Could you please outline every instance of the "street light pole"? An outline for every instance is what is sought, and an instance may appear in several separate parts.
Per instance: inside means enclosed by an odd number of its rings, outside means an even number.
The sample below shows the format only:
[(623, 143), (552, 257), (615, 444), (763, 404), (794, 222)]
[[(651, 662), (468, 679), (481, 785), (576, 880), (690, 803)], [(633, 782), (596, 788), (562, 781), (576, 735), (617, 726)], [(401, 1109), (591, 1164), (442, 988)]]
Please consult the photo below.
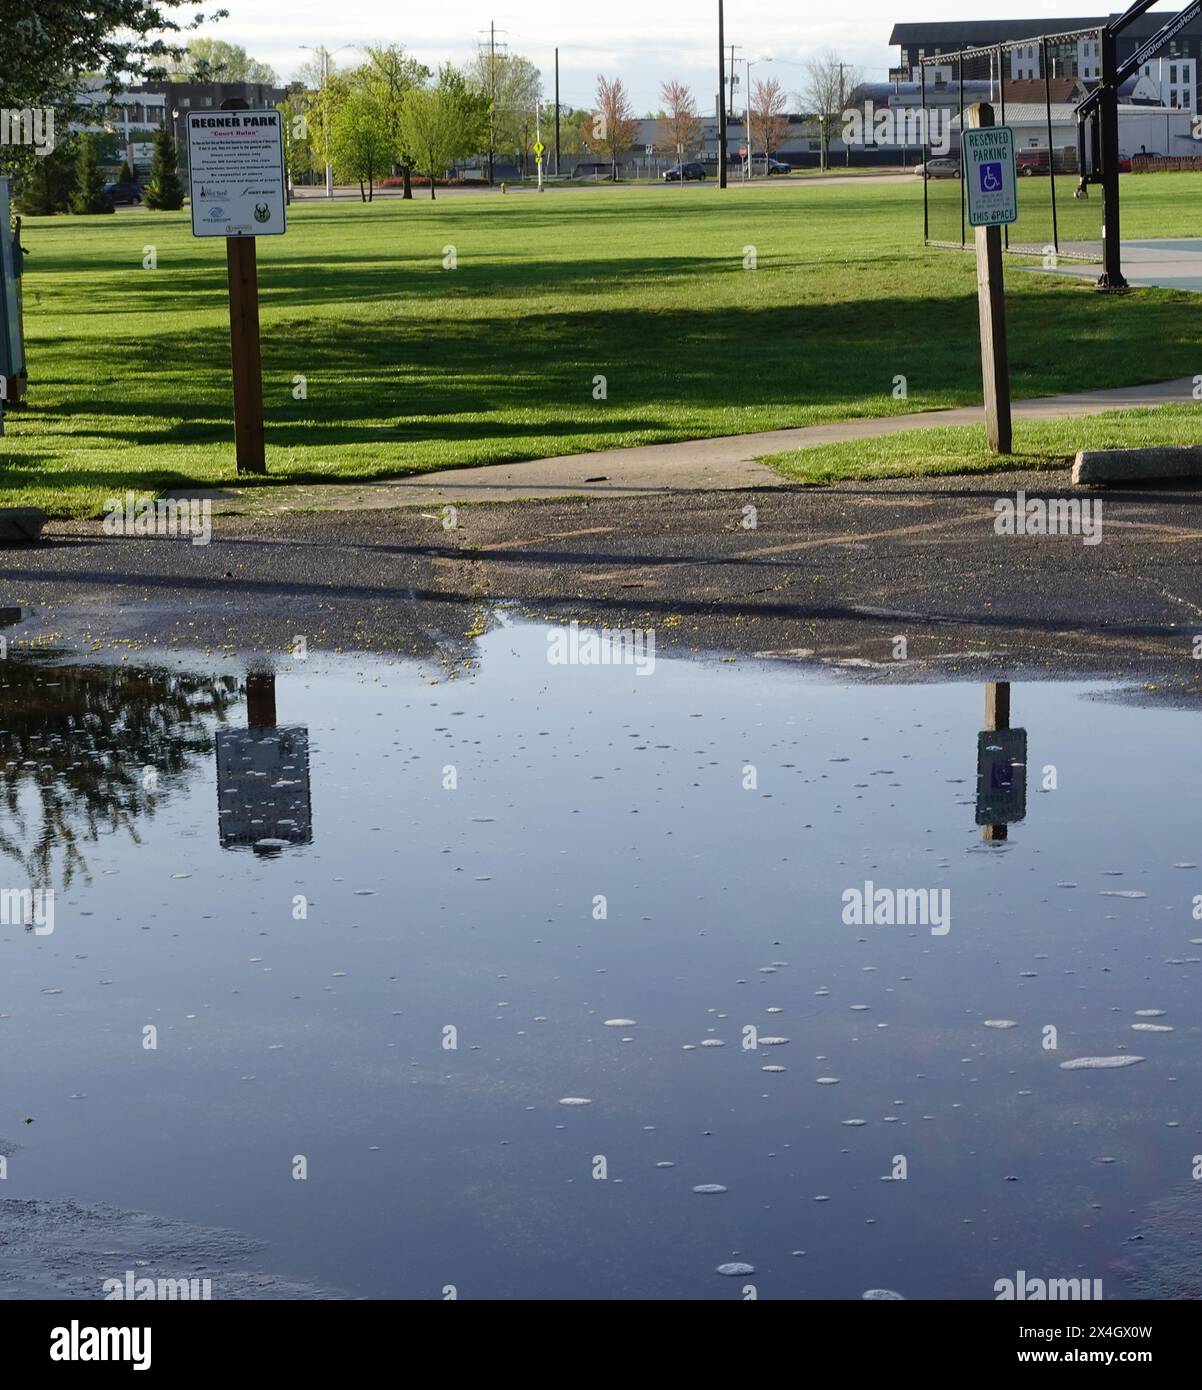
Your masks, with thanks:
[(322, 60), (322, 94), (324, 139), (326, 160), (325, 165), (325, 195), (327, 199), (333, 199), (334, 195), (333, 173), (331, 160), (328, 97), (327, 98), (329, 54), (323, 47), (321, 52)]
[(331, 158), (328, 95), (329, 64), (332, 54), (357, 45), (349, 42), (332, 51), (321, 45), (315, 47), (308, 45), (299, 45), (303, 50), (314, 52), (319, 55), (321, 63), (321, 90), (322, 122), (324, 129), (325, 163), (325, 197), (332, 200), (334, 196), (334, 182)]

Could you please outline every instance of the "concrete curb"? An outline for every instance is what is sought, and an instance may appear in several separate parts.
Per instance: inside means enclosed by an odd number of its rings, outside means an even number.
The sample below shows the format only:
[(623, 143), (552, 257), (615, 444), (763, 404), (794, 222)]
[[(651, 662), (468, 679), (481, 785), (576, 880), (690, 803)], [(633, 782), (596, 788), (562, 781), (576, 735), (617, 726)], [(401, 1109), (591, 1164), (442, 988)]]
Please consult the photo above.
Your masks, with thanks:
[(1166, 446), (1140, 449), (1084, 450), (1077, 452), (1072, 472), (1072, 483), (1086, 485), (1194, 478), (1202, 479), (1202, 446)]

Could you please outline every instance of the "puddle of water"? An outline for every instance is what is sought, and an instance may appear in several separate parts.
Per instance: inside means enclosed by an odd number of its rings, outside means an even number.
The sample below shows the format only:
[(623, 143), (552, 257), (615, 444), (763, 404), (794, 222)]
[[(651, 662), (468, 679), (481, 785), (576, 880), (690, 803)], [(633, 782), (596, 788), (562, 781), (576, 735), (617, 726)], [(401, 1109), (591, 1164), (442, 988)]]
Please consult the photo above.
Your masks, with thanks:
[[(73, 1210), (154, 1213), (186, 1269), (212, 1273), (214, 1297), (242, 1295), (258, 1270), (288, 1287), (401, 1297), (718, 1297), (832, 1297), (991, 1298), (1001, 1278), (1102, 1278), (1108, 1298), (1130, 1294), (1131, 1237), (1150, 1221), (1139, 1252), (1141, 1288), (1154, 1287), (1158, 1259), (1181, 1289), (1181, 1230), (1197, 1217), (1199, 977), (1196, 713), (1094, 699), (1098, 685), (1031, 683), (1013, 687), (1010, 729), (984, 731), (981, 685), (869, 686), (773, 665), (657, 661), (650, 676), (631, 666), (550, 664), (547, 629), (507, 624), (482, 637), (473, 669), (449, 680), (400, 661), (314, 659), (253, 677), (228, 664), (0, 666), (0, 888), (31, 891), (27, 927), (7, 897), (0, 929), (0, 1045), (9, 1061), (0, 1128), (7, 1200), (50, 1202), (0, 1257), (0, 1269), (38, 1289), (40, 1266), (62, 1265)], [(126, 1218), (127, 1240), (92, 1239), (70, 1293), (124, 1275), (138, 1220)], [(1137, 1057), (1139, 1065), (1064, 1067), (1064, 1062)]]

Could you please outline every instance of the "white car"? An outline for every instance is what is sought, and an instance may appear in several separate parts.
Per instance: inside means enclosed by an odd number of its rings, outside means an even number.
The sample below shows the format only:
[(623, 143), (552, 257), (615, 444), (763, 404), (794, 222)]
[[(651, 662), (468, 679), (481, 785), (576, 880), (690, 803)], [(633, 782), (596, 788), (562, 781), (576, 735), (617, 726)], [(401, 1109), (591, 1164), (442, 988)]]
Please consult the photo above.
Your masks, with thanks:
[(947, 157), (935, 157), (925, 163), (920, 163), (914, 167), (913, 173), (921, 178), (925, 172), (927, 178), (959, 178), (961, 174), (960, 164), (957, 160)]

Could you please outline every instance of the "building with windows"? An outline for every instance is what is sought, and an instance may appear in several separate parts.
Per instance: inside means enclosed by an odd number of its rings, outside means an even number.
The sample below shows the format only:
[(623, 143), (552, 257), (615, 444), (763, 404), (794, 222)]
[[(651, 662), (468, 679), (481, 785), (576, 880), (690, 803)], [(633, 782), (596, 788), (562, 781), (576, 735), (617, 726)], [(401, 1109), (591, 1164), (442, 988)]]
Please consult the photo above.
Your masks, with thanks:
[[(1117, 16), (1105, 14), (1060, 18), (1046, 14), (1026, 19), (979, 19), (960, 21), (904, 22), (895, 25), (888, 41), (900, 49), (900, 63), (889, 71), (892, 81), (917, 81), (919, 62), (949, 54), (948, 63), (926, 65), (927, 84), (954, 81), (951, 56), (964, 49), (1003, 47), (1007, 83), (1044, 77), (1042, 35), (1071, 34), (1072, 40), (1055, 45), (1048, 55), (1052, 78), (1074, 77), (1089, 85), (1101, 79), (1101, 44), (1097, 31)], [(1189, 22), (1140, 72), (1157, 85), (1162, 106), (1193, 113), (1202, 109), (1202, 97), (1198, 84), (1202, 58), (1202, 14)], [(1133, 22), (1118, 38), (1118, 61), (1124, 61), (1174, 17), (1173, 12), (1152, 10)]]
[(226, 100), (244, 100), (252, 108), (274, 108), (287, 97), (289, 89), (265, 84), (237, 82), (198, 83), (177, 81), (152, 81), (129, 87), (114, 96), (99, 78), (88, 79), (79, 95), (80, 104), (91, 107), (95, 118), (73, 122), (71, 128), (114, 135), (136, 177), (149, 173), (155, 134), (165, 126), (171, 130), (180, 149), (179, 160), (182, 169), (186, 163), (184, 121), (190, 109), (219, 109)]

